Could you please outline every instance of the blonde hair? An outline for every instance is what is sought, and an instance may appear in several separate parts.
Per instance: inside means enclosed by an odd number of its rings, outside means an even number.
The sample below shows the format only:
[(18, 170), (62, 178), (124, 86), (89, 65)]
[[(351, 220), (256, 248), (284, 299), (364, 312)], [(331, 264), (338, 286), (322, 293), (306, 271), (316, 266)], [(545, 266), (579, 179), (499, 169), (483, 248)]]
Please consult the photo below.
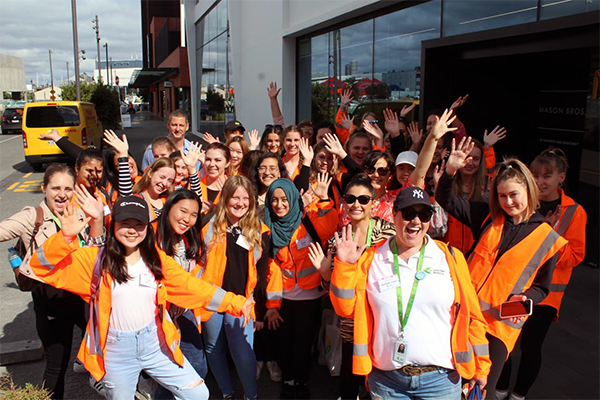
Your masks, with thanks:
[(241, 230), (243, 235), (250, 245), (251, 249), (261, 245), (262, 237), (261, 223), (257, 211), (257, 196), (254, 186), (247, 177), (236, 175), (227, 179), (222, 189), (219, 200), (214, 210), (215, 218), (214, 222), (215, 234), (210, 243), (215, 243), (221, 240), (226, 240), (226, 232), (220, 228), (227, 222), (227, 204), (239, 187), (243, 187), (247, 192), (249, 196), (249, 205), (248, 210), (244, 216), (237, 222)]
[(532, 174), (525, 164), (515, 158), (508, 158), (498, 165), (494, 172), (494, 177), (490, 193), (490, 212), (493, 220), (501, 215), (501, 207), (499, 204), (497, 186), (501, 183), (512, 179), (523, 185), (526, 190), (528, 203), (526, 208), (524, 221), (527, 223), (539, 205), (539, 190)]
[[(486, 170), (484, 150), (482, 143), (477, 140), (473, 139), (474, 146), (481, 151), (480, 162), (478, 169), (472, 178), (471, 190), (468, 197), (469, 200), (480, 201), (484, 193), (487, 180), (486, 177)], [(462, 168), (456, 176), (453, 193), (461, 197), (463, 194), (462, 185), (463, 185), (461, 173)]]
[[(133, 187), (133, 194), (139, 194), (145, 191), (148, 187), (150, 183), (151, 178), (151, 174), (153, 174), (160, 169), (166, 167), (171, 168), (176, 172), (175, 162), (171, 159), (166, 157), (162, 157), (155, 160), (145, 171), (141, 178)], [(161, 194), (161, 197), (167, 197), (173, 190), (173, 185), (171, 185), (165, 192)]]

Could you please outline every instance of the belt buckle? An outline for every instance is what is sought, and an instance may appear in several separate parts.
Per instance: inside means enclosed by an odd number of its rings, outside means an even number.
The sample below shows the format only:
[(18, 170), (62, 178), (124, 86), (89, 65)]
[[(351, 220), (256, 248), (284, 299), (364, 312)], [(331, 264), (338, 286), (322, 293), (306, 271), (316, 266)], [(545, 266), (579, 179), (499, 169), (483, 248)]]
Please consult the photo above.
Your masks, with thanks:
[(435, 369), (435, 367), (427, 366), (406, 365), (401, 368), (401, 369), (406, 375), (413, 376), (418, 376), (425, 372), (427, 372), (431, 371)]

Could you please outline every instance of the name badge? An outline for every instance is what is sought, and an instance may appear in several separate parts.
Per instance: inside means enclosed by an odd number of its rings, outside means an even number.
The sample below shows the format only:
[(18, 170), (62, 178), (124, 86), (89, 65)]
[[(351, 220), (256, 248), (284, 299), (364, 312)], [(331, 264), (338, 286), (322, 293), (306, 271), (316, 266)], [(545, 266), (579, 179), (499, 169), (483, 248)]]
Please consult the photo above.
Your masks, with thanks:
[(400, 285), (398, 277), (395, 275), (392, 276), (387, 278), (384, 278), (378, 281), (379, 293), (384, 292), (391, 289), (394, 289)]
[(110, 215), (111, 213), (110, 207), (108, 205), (104, 205), (104, 207), (103, 212), (105, 216)]
[(406, 352), (407, 348), (407, 344), (402, 337), (398, 340), (397, 339), (395, 346), (394, 361), (400, 364), (401, 365), (405, 365), (406, 363), (407, 354)]
[(236, 243), (239, 246), (245, 249), (246, 250), (250, 250), (250, 245), (247, 240), (243, 235), (239, 235), (237, 240)]
[(143, 274), (139, 275), (139, 285), (143, 287), (154, 287), (156, 286), (156, 282), (154, 278), (154, 276), (147, 274)]
[(298, 250), (300, 250), (307, 247), (312, 243), (312, 239), (309, 234), (303, 238), (296, 240), (296, 245)]

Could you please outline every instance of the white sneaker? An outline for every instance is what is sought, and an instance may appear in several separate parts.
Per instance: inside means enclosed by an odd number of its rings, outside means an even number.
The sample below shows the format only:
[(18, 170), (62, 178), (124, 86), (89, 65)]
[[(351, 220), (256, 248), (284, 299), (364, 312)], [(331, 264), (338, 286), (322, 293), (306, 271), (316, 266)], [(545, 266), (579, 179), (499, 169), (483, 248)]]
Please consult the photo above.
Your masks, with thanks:
[(141, 373), (140, 375), (135, 395), (136, 400), (153, 400), (155, 392), (157, 387), (155, 381), (151, 378), (145, 378)]
[(93, 376), (90, 375), (89, 379), (89, 383), (92, 388), (100, 395), (105, 398), (106, 398), (106, 390), (102, 382), (100, 381), (96, 381)]
[(282, 380), (282, 372), (279, 367), (276, 361), (267, 361), (266, 365), (270, 375), (271, 380), (274, 382), (281, 382)]
[(509, 391), (507, 390), (505, 391), (495, 390), (495, 398), (498, 400), (503, 400), (507, 399), (509, 395)]
[(87, 373), (87, 371), (82, 363), (77, 359), (75, 359), (73, 366), (73, 371), (76, 373)]
[(261, 373), (265, 363), (263, 362), (265, 361), (257, 361), (256, 376), (256, 380), (258, 381), (260, 377)]

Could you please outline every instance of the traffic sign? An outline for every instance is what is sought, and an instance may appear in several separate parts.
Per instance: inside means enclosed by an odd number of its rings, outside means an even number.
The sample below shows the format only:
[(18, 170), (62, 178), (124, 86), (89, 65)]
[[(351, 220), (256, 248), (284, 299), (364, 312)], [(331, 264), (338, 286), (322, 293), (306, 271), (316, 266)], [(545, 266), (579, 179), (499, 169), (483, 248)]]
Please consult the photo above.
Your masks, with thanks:
[(52, 101), (56, 100), (56, 96), (52, 95), (51, 97), (50, 95), (50, 100), (52, 100)]
[(56, 93), (55, 90), (52, 89), (50, 92), (51, 94), (55, 94)]
[(119, 85), (119, 78), (117, 75), (115, 78), (115, 82), (118, 87)]

